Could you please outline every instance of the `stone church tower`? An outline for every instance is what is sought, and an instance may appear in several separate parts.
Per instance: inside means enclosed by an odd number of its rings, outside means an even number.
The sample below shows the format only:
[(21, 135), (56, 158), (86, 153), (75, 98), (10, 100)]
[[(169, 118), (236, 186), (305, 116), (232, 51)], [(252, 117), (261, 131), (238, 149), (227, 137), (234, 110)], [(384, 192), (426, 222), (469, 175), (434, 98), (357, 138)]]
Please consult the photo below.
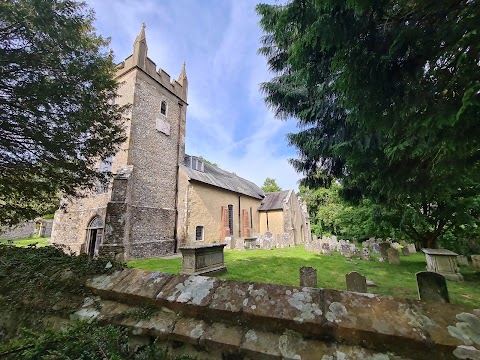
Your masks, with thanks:
[(117, 66), (116, 80), (121, 84), (116, 102), (120, 104), (131, 104), (125, 125), (127, 138), (121, 149), (112, 159), (102, 162), (99, 168), (110, 169), (115, 175), (111, 186), (107, 189), (100, 187), (92, 194), (84, 198), (76, 199), (56, 212), (52, 237), (52, 242), (66, 245), (76, 252), (113, 255), (120, 260), (147, 257), (153, 257), (173, 253), (176, 248), (177, 196), (178, 192), (178, 169), (185, 156), (185, 135), (188, 82), (184, 64), (178, 80), (171, 80), (169, 75), (162, 69), (157, 70), (154, 62), (148, 58), (144, 24), (133, 45), (133, 54)]

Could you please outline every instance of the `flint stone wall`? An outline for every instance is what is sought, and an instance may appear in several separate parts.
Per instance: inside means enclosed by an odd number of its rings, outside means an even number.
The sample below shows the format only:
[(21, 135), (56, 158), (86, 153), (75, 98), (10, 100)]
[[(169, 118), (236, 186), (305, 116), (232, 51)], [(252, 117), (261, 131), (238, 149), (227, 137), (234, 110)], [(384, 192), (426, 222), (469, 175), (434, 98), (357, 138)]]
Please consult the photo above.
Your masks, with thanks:
[(36, 225), (34, 221), (30, 221), (22, 223), (15, 226), (7, 228), (0, 228), (0, 240), (11, 240), (18, 239), (29, 238), (33, 236), (35, 231), (35, 225)]
[[(143, 339), (147, 342), (154, 338), (159, 343), (170, 344), (184, 353), (191, 351), (200, 359), (393, 359), (459, 359), (467, 352), (479, 356), (475, 335), (480, 332), (480, 310), (457, 305), (428, 303), (418, 301), (324, 289), (231, 281), (201, 276), (176, 275), (132, 269), (126, 269), (109, 275), (97, 276), (87, 281), (87, 287), (94, 295), (85, 298), (83, 305), (71, 314), (59, 313), (55, 316), (73, 319), (97, 319), (100, 323), (126, 326), (137, 339)], [(150, 307), (157, 310), (147, 319), (137, 320), (125, 315), (143, 307)]]

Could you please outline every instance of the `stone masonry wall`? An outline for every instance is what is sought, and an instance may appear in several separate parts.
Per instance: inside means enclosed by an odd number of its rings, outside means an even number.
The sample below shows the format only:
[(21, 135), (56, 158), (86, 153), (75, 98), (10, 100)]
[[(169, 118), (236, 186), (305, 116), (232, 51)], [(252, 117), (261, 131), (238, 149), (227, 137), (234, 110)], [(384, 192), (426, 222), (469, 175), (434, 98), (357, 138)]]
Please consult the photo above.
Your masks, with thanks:
[(268, 231), (275, 235), (283, 236), (284, 228), (284, 214), (282, 210), (268, 210), (268, 230), (267, 227), (267, 211), (263, 211), (259, 212), (260, 214), (260, 223), (261, 221), (260, 229), (260, 233), (262, 234)]
[[(131, 179), (130, 216), (130, 226), (129, 237), (130, 249), (129, 258), (152, 257), (173, 253), (175, 249), (174, 231), (175, 225), (175, 208), (176, 186), (178, 166), (178, 157), (184, 158), (183, 147), (185, 132), (185, 114), (186, 106), (180, 106), (176, 97), (166, 91), (155, 81), (142, 71), (137, 71), (137, 76), (135, 88), (135, 98), (132, 117), (131, 140), (131, 147), (128, 162), (134, 166)], [(157, 129), (157, 119), (168, 123), (169, 131), (165, 133)], [(167, 102), (167, 112), (165, 116), (160, 113), (161, 101)]]
[[(82, 320), (96, 319), (100, 324), (114, 324), (130, 328), (132, 338), (138, 345), (154, 341), (161, 346), (170, 346), (173, 353), (190, 353), (201, 359), (292, 359), (310, 360), (358, 359), (383, 360), (420, 359), (479, 359), (480, 309), (448, 304), (432, 303), (381, 296), (323, 289), (232, 281), (200, 276), (176, 275), (132, 269), (126, 269), (107, 275), (102, 275), (89, 279), (85, 285), (94, 295), (87, 295), (82, 306), (66, 313), (64, 303), (69, 301), (71, 294), (66, 294), (46, 311), (45, 324), (62, 324), (73, 319)], [(141, 313), (143, 309), (149, 309), (147, 317), (135, 318), (134, 313)]]
[(0, 240), (12, 240), (16, 239), (29, 238), (33, 236), (35, 229), (35, 225), (36, 225), (34, 221), (30, 221), (21, 223), (16, 226), (8, 228), (0, 228)]
[[(187, 245), (202, 244), (222, 243), (223, 239), (221, 239), (222, 216), (221, 209), (229, 204), (233, 204), (233, 221), (234, 227), (232, 237), (239, 238), (239, 229), (242, 230), (242, 219), (239, 215), (238, 194), (233, 192), (198, 182), (190, 182), (188, 192), (186, 231), (185, 237)], [(260, 205), (261, 200), (249, 197), (244, 195), (240, 195), (240, 215), (243, 209), (249, 211), (252, 206), (253, 224), (253, 232), (258, 232), (259, 226), (259, 219), (257, 210)], [(196, 226), (204, 226), (204, 241), (201, 242), (195, 241), (195, 230)], [(241, 237), (246, 235), (241, 232)]]

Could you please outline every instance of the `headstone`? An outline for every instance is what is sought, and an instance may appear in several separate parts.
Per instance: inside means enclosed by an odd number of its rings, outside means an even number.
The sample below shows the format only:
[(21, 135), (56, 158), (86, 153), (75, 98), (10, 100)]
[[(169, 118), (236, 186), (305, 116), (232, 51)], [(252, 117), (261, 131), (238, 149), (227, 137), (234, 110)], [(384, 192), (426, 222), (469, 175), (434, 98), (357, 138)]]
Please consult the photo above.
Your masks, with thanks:
[(399, 253), (396, 249), (392, 248), (391, 248), (387, 250), (387, 254), (388, 262), (391, 264), (395, 265), (399, 265), (400, 263), (400, 258)]
[(403, 246), (402, 249), (402, 255), (407, 256), (411, 255), (410, 254), (410, 252), (407, 246)]
[(415, 245), (413, 244), (408, 244), (407, 246), (409, 250), (410, 254), (415, 254), (417, 252), (416, 249)]
[(472, 264), (477, 270), (478, 271), (480, 272), (480, 255), (473, 255), (471, 256)]
[(362, 259), (365, 260), (369, 261), (370, 259), (370, 252), (367, 248), (363, 248), (361, 256)]
[(468, 258), (466, 256), (460, 255), (456, 258), (458, 266), (468, 266)]
[(388, 242), (383, 242), (379, 244), (379, 249), (380, 253), (383, 258), (387, 258), (387, 250), (391, 248), (391, 244)]
[(380, 249), (379, 244), (375, 243), (373, 245), (372, 243), (371, 250), (372, 248), (372, 253), (377, 254), (381, 253), (380, 252)]
[(353, 256), (356, 257), (361, 257), (362, 255), (362, 251), (361, 253), (360, 249), (355, 247), (353, 250)]
[(367, 291), (367, 287), (366, 280), (365, 276), (364, 276), (357, 272), (354, 271), (349, 273), (346, 276), (346, 283), (347, 291), (366, 293)]
[(301, 267), (300, 270), (300, 286), (311, 287), (317, 287), (317, 270), (312, 267)]
[(450, 301), (445, 277), (439, 274), (434, 272), (425, 271), (416, 273), (416, 277), (419, 297), (420, 300), (428, 302), (434, 302), (449, 303)]
[(400, 250), (401, 246), (398, 242), (393, 242), (391, 245), (391, 247), (397, 250)]
[(350, 258), (352, 255), (349, 245), (342, 245), (340, 249), (341, 254), (345, 257)]

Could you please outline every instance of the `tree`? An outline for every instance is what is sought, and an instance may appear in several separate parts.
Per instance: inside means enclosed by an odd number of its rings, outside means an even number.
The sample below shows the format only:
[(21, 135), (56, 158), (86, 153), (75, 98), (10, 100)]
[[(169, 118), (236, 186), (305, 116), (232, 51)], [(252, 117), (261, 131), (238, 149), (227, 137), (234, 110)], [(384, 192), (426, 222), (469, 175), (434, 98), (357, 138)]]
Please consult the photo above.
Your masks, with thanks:
[(396, 212), (400, 227), (412, 238), (426, 247), (435, 247), (438, 237), (453, 228), (475, 225), (479, 220), (480, 154), (478, 116), (480, 109), (479, 31), (480, 8), (477, 1), (439, 2), (431, 0), (419, 2), (401, 1), (372, 1), (294, 0), (284, 5), (257, 5), (257, 11), (262, 17), (260, 23), (265, 33), (259, 52), (267, 57), (270, 68), (277, 76), (262, 85), (266, 102), (274, 109), (278, 117), (296, 117), (301, 131), (288, 135), (289, 143), (299, 149), (299, 158), (291, 161), (294, 167), (305, 174), (307, 183), (315, 184), (318, 169), (331, 176), (341, 180), (343, 185), (342, 196), (358, 203), (365, 198)]
[(282, 190), (277, 184), (275, 179), (267, 177), (263, 184), (261, 188), (265, 193), (272, 192), (280, 191)]
[(199, 159), (204, 162), (216, 167), (218, 167), (218, 165), (217, 164), (210, 161), (206, 159), (202, 156), (199, 156)]
[(125, 108), (114, 104), (118, 86), (114, 79), (115, 67), (112, 57), (107, 51), (107, 40), (95, 34), (92, 24), (94, 17), (92, 11), (87, 9), (85, 4), (70, 0), (11, 0), (0, 2), (0, 224), (9, 225), (34, 217), (47, 211), (60, 193), (75, 195), (99, 181), (106, 181), (108, 174), (97, 172), (98, 162), (114, 154), (125, 139), (123, 128), (123, 115)]

